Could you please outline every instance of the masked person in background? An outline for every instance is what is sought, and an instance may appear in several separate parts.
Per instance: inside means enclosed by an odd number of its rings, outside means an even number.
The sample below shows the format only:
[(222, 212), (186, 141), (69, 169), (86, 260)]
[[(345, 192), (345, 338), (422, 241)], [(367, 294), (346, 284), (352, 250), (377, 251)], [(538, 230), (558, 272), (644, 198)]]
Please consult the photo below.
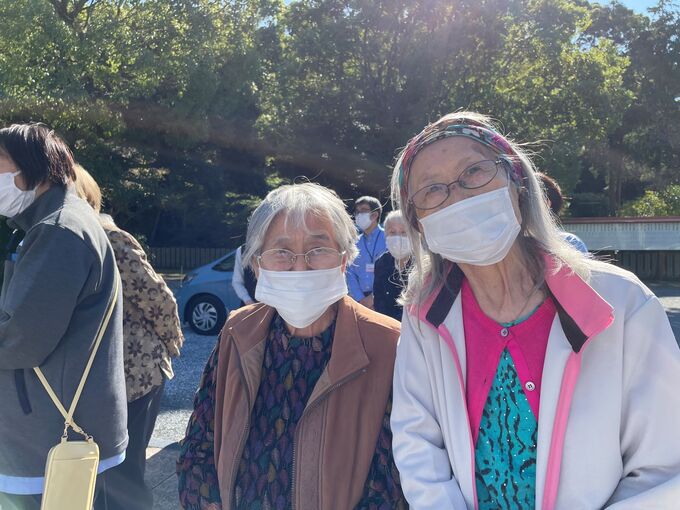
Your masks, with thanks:
[(434, 509), (529, 510), (677, 508), (680, 497), (680, 391), (680, 352), (660, 300), (631, 273), (588, 257), (564, 240), (548, 208), (532, 162), (520, 147), (499, 134), (486, 116), (462, 112), (444, 116), (408, 142), (398, 161), (393, 176), (393, 198), (402, 208), (414, 246), (414, 271), (410, 274), (395, 369), (393, 413), (394, 453), (407, 500), (414, 510)]
[(387, 251), (376, 261), (374, 285), (373, 290), (375, 311), (400, 320), (402, 315), (402, 306), (397, 302), (406, 283), (410, 264), (412, 250), (411, 245), (401, 211), (391, 211), (387, 216), (384, 223)]
[[(113, 251), (92, 208), (73, 192), (74, 162), (69, 148), (53, 131), (41, 124), (22, 124), (0, 129), (0, 215), (10, 218), (10, 225), (26, 233), (15, 262), (6, 263), (0, 306), (0, 506), (3, 510), (39, 509), (48, 450), (59, 441), (65, 421), (34, 372), (32, 367), (39, 367), (63, 406), (69, 408), (93, 348), (97, 332), (114, 295), (118, 275)], [(74, 415), (74, 422), (98, 443), (100, 457), (95, 504), (107, 505), (104, 487), (110, 470), (123, 462), (128, 441), (123, 355), (122, 302), (119, 298), (114, 305), (113, 314), (97, 351)], [(70, 430), (70, 439), (84, 439)]]
[(82, 166), (75, 164), (76, 190), (81, 198), (85, 199), (99, 216), (100, 222), (113, 248), (122, 282), (123, 306), (124, 362), (128, 407), (128, 425), (129, 442), (124, 462), (109, 472), (105, 489), (108, 495), (106, 508), (95, 505), (95, 510), (150, 510), (153, 505), (153, 494), (145, 482), (146, 451), (155, 426), (166, 380), (174, 378), (171, 358), (178, 357), (184, 339), (177, 312), (177, 305), (172, 292), (150, 264), (142, 247), (132, 235), (118, 227), (111, 216), (100, 213), (102, 202), (101, 190), (92, 176)]
[(204, 371), (178, 461), (180, 504), (187, 510), (212, 509), (295, 508), (299, 510), (402, 508), (404, 503), (392, 455), (389, 423), (391, 383), (399, 324), (394, 320), (366, 309), (348, 297), (344, 271), (356, 255), (356, 230), (340, 199), (332, 191), (313, 183), (283, 186), (269, 193), (249, 220), (244, 261), (253, 266), (258, 278), (255, 296), (260, 302), (232, 312)]
[(352, 298), (369, 308), (373, 309), (373, 286), (376, 260), (386, 251), (385, 236), (384, 230), (379, 224), (382, 213), (382, 205), (376, 197), (364, 196), (355, 201), (355, 224), (362, 232), (358, 239), (356, 246), (358, 251), (357, 257), (347, 269), (347, 279), (349, 294)]

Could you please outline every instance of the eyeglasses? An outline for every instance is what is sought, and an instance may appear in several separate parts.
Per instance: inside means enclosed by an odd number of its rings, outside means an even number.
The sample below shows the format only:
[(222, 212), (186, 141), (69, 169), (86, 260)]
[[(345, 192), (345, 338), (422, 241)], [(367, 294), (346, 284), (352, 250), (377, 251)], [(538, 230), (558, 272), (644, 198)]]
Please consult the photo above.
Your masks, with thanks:
[(443, 183), (436, 183), (428, 185), (418, 190), (410, 197), (409, 201), (416, 209), (423, 210), (428, 210), (436, 208), (442, 204), (449, 198), (452, 188), (456, 185), (464, 189), (477, 189), (486, 186), (497, 176), (499, 167), (504, 162), (499, 159), (497, 160), (483, 160), (475, 163), (464, 169), (459, 178), (452, 182), (447, 184)]
[(266, 270), (281, 271), (290, 271), (294, 266), (298, 257), (303, 256), (308, 267), (314, 270), (318, 270), (331, 269), (339, 266), (345, 253), (331, 248), (320, 247), (310, 250), (303, 254), (296, 254), (289, 250), (285, 249), (271, 249), (264, 252), (260, 255), (256, 257), (261, 268)]

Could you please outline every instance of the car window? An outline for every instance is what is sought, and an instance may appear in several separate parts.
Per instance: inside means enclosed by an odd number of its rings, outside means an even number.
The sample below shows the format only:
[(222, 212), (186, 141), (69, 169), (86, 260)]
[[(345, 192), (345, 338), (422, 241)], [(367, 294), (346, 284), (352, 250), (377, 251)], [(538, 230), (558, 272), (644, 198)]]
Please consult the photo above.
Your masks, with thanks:
[(232, 253), (226, 257), (214, 266), (213, 267), (214, 270), (224, 272), (229, 272), (234, 270), (234, 266), (235, 258)]

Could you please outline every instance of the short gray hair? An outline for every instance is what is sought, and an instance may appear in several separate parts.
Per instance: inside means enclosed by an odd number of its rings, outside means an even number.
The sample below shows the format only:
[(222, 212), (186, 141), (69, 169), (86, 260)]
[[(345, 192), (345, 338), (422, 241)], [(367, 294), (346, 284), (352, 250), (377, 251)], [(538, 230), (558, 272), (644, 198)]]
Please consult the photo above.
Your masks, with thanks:
[(405, 224), (406, 224), (405, 219), (403, 215), (401, 210), (391, 210), (387, 215), (384, 220), (383, 227), (387, 228), (388, 221), (389, 222), (393, 220), (398, 220)]
[(335, 192), (316, 183), (302, 183), (281, 186), (269, 193), (251, 215), (248, 226), (245, 246), (242, 257), (244, 266), (252, 266), (252, 261), (255, 256), (260, 254), (269, 228), (274, 219), (283, 214), (286, 218), (286, 222), (291, 221), (298, 227), (307, 230), (305, 219), (308, 213), (328, 220), (333, 227), (334, 235), (340, 251), (345, 251), (348, 267), (359, 254), (356, 245), (358, 238), (357, 230), (342, 201)]

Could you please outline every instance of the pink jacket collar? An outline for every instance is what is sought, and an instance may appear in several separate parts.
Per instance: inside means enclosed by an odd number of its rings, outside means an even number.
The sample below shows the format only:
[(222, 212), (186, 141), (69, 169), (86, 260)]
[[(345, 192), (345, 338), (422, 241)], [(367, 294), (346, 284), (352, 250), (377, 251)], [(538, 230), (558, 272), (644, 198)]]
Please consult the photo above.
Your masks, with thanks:
[[(614, 319), (612, 306), (578, 275), (565, 265), (560, 266), (552, 256), (545, 254), (545, 278), (549, 291), (555, 302), (560, 320), (566, 336), (575, 352), (579, 352), (587, 341), (609, 327)], [(444, 283), (420, 305), (411, 305), (408, 309), (409, 313), (437, 328), (443, 323), (460, 291), (464, 275), (457, 265), (452, 264)]]

